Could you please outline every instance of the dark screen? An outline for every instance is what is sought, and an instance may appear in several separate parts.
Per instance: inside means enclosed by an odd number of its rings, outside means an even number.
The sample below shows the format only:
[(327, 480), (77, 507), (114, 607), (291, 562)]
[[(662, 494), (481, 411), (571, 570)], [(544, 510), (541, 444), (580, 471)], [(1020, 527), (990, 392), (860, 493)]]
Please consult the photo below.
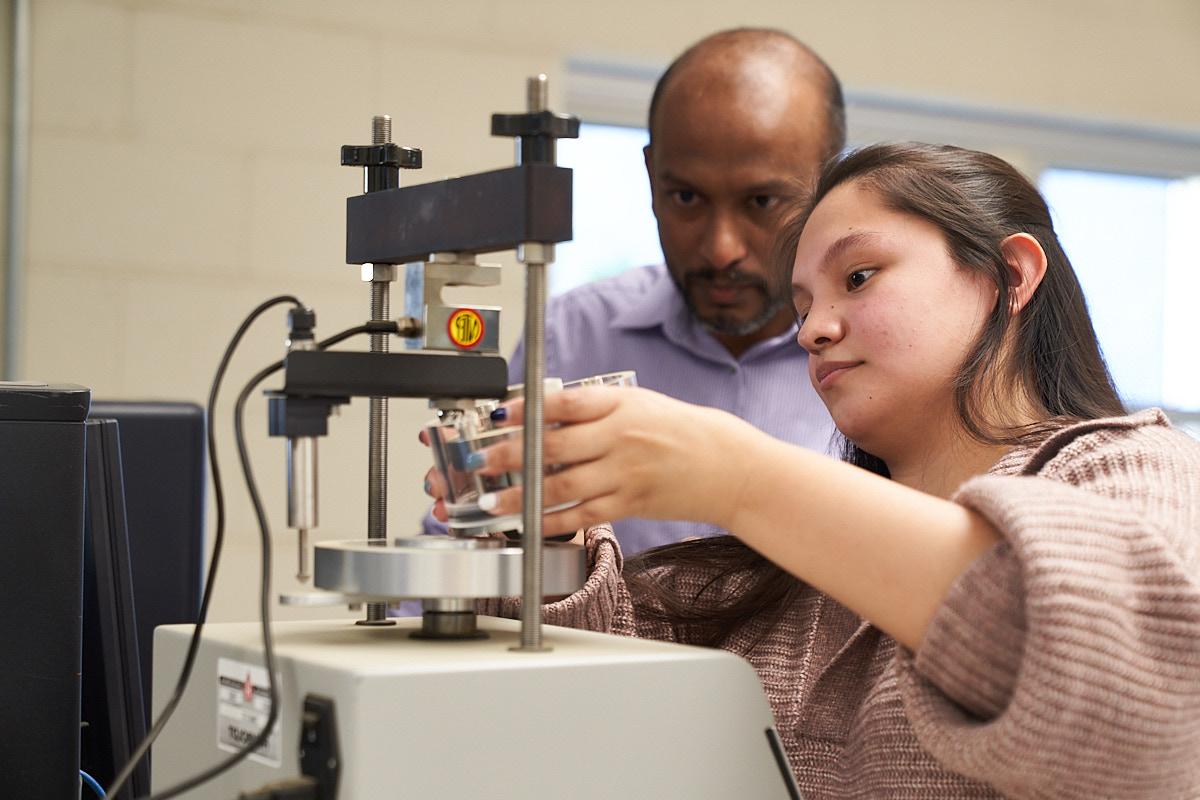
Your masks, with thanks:
[[(80, 742), (80, 767), (106, 786), (145, 734), (146, 724), (123, 489), (121, 454), (117, 436), (117, 423), (109, 420), (89, 420), (86, 424), (81, 721)], [(148, 791), (148, 766), (143, 765), (132, 775), (127, 791), (120, 792), (122, 798)]]
[[(147, 730), (151, 708), (153, 628), (163, 624), (194, 622), (198, 614), (203, 573), (204, 485), (204, 415), (201, 407), (187, 403), (93, 402), (88, 427), (87, 541), (85, 548), (85, 578), (82, 767), (106, 786)], [(147, 760), (129, 784), (138, 796), (149, 791)]]

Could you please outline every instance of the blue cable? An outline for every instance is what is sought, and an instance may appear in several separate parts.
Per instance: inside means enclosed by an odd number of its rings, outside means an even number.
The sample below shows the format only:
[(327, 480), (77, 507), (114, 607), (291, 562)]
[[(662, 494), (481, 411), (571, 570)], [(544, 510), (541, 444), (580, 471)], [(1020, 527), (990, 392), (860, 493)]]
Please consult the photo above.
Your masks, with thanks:
[(101, 800), (106, 797), (105, 791), (97, 781), (85, 771), (80, 770), (80, 774), (81, 780), (90, 787)]

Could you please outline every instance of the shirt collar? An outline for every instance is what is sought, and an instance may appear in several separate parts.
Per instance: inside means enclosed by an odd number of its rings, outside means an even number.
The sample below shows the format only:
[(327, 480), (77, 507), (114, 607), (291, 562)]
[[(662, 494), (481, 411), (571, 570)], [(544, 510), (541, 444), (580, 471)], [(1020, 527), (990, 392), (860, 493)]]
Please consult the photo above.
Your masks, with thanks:
[(613, 327), (620, 329), (643, 329), (664, 325), (670, 320), (678, 319), (681, 315), (691, 319), (680, 292), (662, 267), (663, 273), (658, 279), (652, 281), (645, 291), (628, 296), (617, 311), (612, 320)]

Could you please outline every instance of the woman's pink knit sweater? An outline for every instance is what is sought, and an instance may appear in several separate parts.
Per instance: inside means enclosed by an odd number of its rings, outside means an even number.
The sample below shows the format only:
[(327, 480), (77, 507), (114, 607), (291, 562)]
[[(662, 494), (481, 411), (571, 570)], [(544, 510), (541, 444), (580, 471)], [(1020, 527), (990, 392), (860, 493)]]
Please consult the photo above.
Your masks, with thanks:
[[(966, 571), (951, 589), (915, 655), (829, 597), (807, 587), (774, 624), (750, 621), (722, 646), (748, 659), (760, 676), (798, 784), (806, 798), (1200, 798), (1200, 443), (1171, 429), (1160, 411), (1065, 427), (1038, 446), (1012, 452), (988, 472), (962, 485), (954, 499), (986, 516), (1005, 539)], [(546, 623), (677, 641), (673, 626), (639, 617), (621, 574), (622, 556), (610, 530), (602, 526), (587, 533), (591, 575), (582, 591), (544, 608)], [(691, 597), (713, 576), (679, 568), (661, 576), (674, 589)], [(488, 603), (481, 611), (516, 617), (519, 599)]]

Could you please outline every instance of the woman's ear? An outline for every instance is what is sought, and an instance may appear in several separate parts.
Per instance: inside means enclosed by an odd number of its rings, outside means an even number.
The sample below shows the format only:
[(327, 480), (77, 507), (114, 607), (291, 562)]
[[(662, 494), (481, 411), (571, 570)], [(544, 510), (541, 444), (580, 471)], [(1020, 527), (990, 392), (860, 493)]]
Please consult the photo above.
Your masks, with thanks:
[(1008, 303), (1010, 315), (1015, 315), (1028, 303), (1044, 276), (1047, 265), (1047, 260), (1044, 250), (1036, 238), (1026, 233), (1017, 233), (1006, 237), (1001, 244), (1001, 249), (1009, 271), (1010, 282)]

